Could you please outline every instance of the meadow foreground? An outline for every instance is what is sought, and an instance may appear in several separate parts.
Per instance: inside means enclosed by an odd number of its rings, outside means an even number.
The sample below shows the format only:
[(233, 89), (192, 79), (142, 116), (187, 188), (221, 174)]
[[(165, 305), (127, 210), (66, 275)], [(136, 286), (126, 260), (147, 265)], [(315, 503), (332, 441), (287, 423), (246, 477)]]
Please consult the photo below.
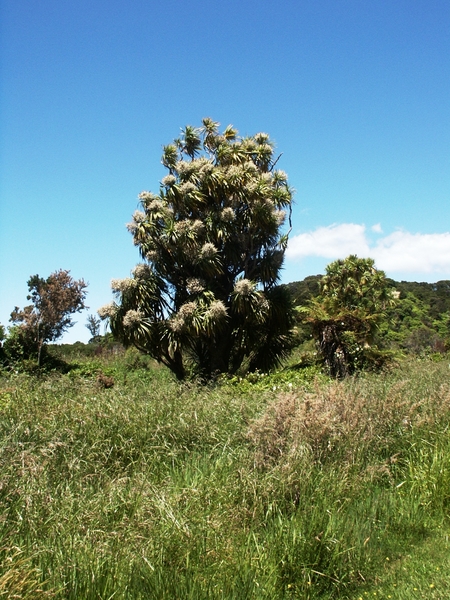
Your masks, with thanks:
[[(335, 383), (312, 368), (229, 380), (210, 386), (177, 383), (157, 364), (145, 368), (129, 354), (115, 359), (77, 362), (67, 374), (28, 375), (11, 373), (0, 376), (0, 532), (0, 597), (74, 599), (273, 598), (362, 598), (375, 593), (381, 598), (448, 598), (448, 513), (450, 490), (450, 409), (449, 360), (409, 360), (383, 374), (366, 374)], [(96, 379), (99, 368), (115, 380), (113, 387), (102, 387)]]

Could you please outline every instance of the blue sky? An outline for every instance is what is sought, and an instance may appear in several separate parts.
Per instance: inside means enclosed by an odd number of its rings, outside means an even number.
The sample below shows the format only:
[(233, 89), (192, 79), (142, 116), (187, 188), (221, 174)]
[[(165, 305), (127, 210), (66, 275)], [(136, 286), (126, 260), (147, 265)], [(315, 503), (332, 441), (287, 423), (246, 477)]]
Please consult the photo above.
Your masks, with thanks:
[[(203, 116), (235, 126), (243, 136), (265, 131), (273, 138), (282, 157), (279, 162), (296, 191), (292, 233), (282, 280), (288, 282), (321, 272), (330, 261), (354, 253), (375, 258), (377, 266), (395, 279), (426, 281), (450, 279), (450, 5), (447, 0), (279, 0), (278, 4), (251, 0), (210, 1), (78, 0), (0, 0), (1, 77), (0, 190), (0, 323), (7, 324), (12, 308), (26, 305), (27, 279), (37, 273), (45, 278), (60, 267), (89, 282), (87, 302), (91, 313), (111, 299), (110, 280), (127, 276), (139, 257), (125, 226), (138, 204), (137, 196), (144, 188), (157, 192), (164, 170), (160, 162), (162, 145), (170, 142), (186, 124), (199, 125)], [(87, 340), (86, 314), (82, 313), (64, 341)]]

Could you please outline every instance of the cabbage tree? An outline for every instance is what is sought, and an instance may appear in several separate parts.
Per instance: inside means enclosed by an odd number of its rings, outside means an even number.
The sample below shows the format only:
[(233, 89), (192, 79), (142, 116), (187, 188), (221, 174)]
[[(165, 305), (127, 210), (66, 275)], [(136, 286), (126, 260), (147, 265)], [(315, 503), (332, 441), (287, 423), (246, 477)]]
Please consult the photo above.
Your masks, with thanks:
[(209, 379), (219, 373), (234, 373), (240, 370), (267, 370), (277, 365), (290, 349), (293, 311), (288, 291), (278, 284), (288, 237), (284, 224), (290, 224), (292, 193), (285, 173), (277, 168), (273, 142), (266, 133), (258, 133), (250, 137), (240, 137), (232, 125), (219, 132), (219, 124), (206, 117), (199, 128), (188, 126), (181, 132), (181, 137), (163, 148), (162, 163), (167, 170), (157, 193), (143, 191), (140, 195), (140, 206), (128, 227), (143, 260), (133, 269), (131, 278), (111, 281), (115, 300), (99, 310), (99, 315), (109, 320), (113, 334), (126, 345), (133, 345), (166, 365), (182, 380), (191, 371)]
[(385, 317), (385, 310), (394, 303), (394, 295), (384, 272), (375, 268), (374, 260), (370, 258), (359, 258), (355, 255), (351, 255), (346, 258), (334, 261), (326, 267), (326, 273), (319, 282), (320, 293), (305, 306), (299, 309), (304, 319), (312, 325), (312, 331), (320, 353), (332, 376), (343, 377), (364, 366), (381, 360), (381, 356), (374, 343), (375, 335), (381, 322)]

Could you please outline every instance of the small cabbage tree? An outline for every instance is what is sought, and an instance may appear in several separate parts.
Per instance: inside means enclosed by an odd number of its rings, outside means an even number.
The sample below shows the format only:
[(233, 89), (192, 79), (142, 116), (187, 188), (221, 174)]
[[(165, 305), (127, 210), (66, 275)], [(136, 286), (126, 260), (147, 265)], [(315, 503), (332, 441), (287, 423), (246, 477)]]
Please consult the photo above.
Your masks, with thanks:
[(320, 294), (311, 300), (308, 305), (299, 309), (304, 319), (312, 325), (313, 336), (316, 340), (319, 351), (332, 376), (343, 377), (368, 364), (376, 362), (380, 355), (373, 343), (378, 326), (385, 315), (385, 310), (394, 303), (393, 293), (386, 279), (385, 273), (375, 268), (374, 262), (372, 258), (363, 259), (351, 254), (345, 259), (332, 262), (326, 268), (326, 274), (319, 282)]
[(141, 210), (137, 210), (128, 226), (144, 262), (136, 266), (129, 279), (111, 281), (116, 301), (99, 310), (99, 316), (109, 319), (112, 333), (126, 345), (133, 345), (166, 365), (182, 380), (191, 368), (207, 379), (219, 373), (233, 373), (240, 369), (267, 370), (278, 364), (290, 349), (293, 311), (288, 291), (277, 285), (287, 243), (287, 234), (282, 231), (286, 219), (290, 219), (292, 192), (283, 171), (275, 169), (274, 147), (267, 134), (261, 133), (242, 139), (231, 125), (220, 134), (219, 124), (207, 118), (199, 129), (188, 126), (183, 130), (181, 138), (164, 147), (162, 162), (169, 173), (162, 179), (158, 194), (145, 191), (140, 194)]

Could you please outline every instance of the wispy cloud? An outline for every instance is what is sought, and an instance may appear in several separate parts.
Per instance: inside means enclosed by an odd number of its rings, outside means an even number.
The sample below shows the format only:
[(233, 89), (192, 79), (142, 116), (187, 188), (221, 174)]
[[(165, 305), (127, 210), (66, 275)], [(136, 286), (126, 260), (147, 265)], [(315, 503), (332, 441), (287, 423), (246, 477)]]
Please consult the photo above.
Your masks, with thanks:
[[(406, 231), (400, 230), (383, 237), (377, 237), (376, 241), (371, 241), (365, 225), (347, 223), (318, 228), (314, 231), (294, 236), (290, 240), (287, 252), (287, 258), (293, 261), (309, 257), (321, 257), (332, 260), (345, 257), (351, 254), (356, 254), (361, 257), (374, 257), (377, 267), (388, 272), (441, 273), (448, 273), (450, 278), (450, 232), (438, 234), (414, 234)], [(370, 229), (378, 234), (382, 232), (381, 226), (377, 224)]]

